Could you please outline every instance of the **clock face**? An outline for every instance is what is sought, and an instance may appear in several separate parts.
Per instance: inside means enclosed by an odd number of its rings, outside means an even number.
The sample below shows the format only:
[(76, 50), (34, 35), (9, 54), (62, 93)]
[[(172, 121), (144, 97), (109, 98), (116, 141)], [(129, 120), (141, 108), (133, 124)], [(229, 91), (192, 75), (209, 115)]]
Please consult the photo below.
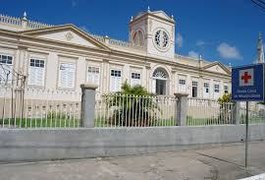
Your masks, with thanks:
[(157, 48), (161, 50), (167, 50), (169, 46), (169, 36), (167, 32), (164, 30), (160, 29), (156, 31), (154, 37), (154, 43)]

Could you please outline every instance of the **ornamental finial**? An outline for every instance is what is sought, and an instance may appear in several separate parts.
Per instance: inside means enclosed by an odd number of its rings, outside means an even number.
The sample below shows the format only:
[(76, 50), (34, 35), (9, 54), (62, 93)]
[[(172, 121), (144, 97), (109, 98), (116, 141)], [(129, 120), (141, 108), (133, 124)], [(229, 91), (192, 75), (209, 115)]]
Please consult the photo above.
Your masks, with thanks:
[(26, 11), (24, 11), (23, 16), (23, 20), (27, 20), (27, 15)]
[(152, 12), (150, 10), (150, 6), (148, 6), (147, 11), (148, 12)]

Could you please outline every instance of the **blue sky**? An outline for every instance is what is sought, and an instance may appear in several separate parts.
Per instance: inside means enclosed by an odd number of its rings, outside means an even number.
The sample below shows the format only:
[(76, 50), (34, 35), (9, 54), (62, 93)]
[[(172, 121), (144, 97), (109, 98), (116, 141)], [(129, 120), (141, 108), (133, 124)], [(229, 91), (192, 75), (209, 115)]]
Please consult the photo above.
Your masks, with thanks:
[(174, 15), (176, 23), (176, 46), (177, 44), (176, 53), (184, 55), (195, 56), (201, 54), (203, 58), (211, 61), (218, 60), (226, 64), (230, 63), (234, 66), (252, 63), (256, 57), (256, 46), (258, 33), (262, 32), (265, 38), (265, 11), (262, 11), (248, 0), (151, 0), (70, 0), (44, 0), (40, 1), (34, 0), (0, 0), (1, 4), (0, 9), (0, 13), (12, 16), (21, 16), (25, 10), (29, 19), (43, 22), (51, 24), (57, 24), (72, 23), (87, 30), (93, 34), (104, 35), (117, 39), (128, 41), (128, 24), (131, 17), (142, 11), (146, 11), (148, 6), (150, 6), (151, 11), (158, 10), (163, 10), (169, 15)]

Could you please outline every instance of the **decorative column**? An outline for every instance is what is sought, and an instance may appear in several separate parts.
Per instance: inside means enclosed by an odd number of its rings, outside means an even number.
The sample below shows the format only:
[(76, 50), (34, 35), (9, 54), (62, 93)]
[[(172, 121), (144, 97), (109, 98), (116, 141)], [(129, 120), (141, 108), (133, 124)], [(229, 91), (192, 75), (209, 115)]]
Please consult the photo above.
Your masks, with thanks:
[(96, 94), (96, 90), (98, 86), (94, 84), (81, 84), (82, 93), (81, 106), (81, 127), (92, 128), (94, 127), (95, 111), (95, 107), (96, 103), (95, 98)]
[(110, 74), (109, 60), (107, 59), (103, 59), (103, 71), (102, 71), (103, 73), (101, 74), (102, 76), (101, 80), (102, 84), (101, 91), (103, 93), (105, 93), (109, 92), (110, 87), (109, 89), (110, 77), (109, 79), (110, 75), (109, 72)]
[(175, 93), (174, 95), (177, 100), (175, 112), (176, 112), (176, 124), (179, 126), (186, 126), (187, 107), (188, 103), (188, 94)]

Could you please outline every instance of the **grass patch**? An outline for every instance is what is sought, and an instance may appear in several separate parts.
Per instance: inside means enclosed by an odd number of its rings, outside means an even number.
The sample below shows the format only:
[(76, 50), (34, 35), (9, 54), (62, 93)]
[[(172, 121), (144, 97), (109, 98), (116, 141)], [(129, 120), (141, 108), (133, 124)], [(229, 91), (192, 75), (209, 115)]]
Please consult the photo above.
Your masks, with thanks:
[(5, 127), (9, 127), (30, 128), (43, 128), (48, 127), (53, 128), (58, 128), (63, 127), (61, 128), (67, 127), (72, 128), (81, 126), (80, 125), (80, 120), (78, 119), (55, 119), (47, 118), (49, 119), (35, 118), (28, 119), (24, 118), (15, 118), (17, 119), (12, 118), (8, 119), (0, 119), (0, 125)]
[[(161, 126), (159, 127), (168, 126), (176, 126), (176, 124), (175, 120), (171, 119), (159, 119), (161, 120), (151, 121), (149, 126), (140, 126), (143, 127), (150, 127)], [(94, 125), (96, 127), (111, 127), (111, 123), (109, 123), (104, 117), (100, 117), (96, 119), (95, 118)], [(119, 127), (138, 127), (137, 125), (135, 126), (116, 126)], [(114, 127), (117, 125), (113, 124), (112, 123), (112, 127)]]
[[(265, 123), (265, 117), (249, 117), (249, 123), (252, 124), (261, 123)], [(241, 124), (245, 124), (246, 118), (245, 117), (241, 117), (240, 122)]]

